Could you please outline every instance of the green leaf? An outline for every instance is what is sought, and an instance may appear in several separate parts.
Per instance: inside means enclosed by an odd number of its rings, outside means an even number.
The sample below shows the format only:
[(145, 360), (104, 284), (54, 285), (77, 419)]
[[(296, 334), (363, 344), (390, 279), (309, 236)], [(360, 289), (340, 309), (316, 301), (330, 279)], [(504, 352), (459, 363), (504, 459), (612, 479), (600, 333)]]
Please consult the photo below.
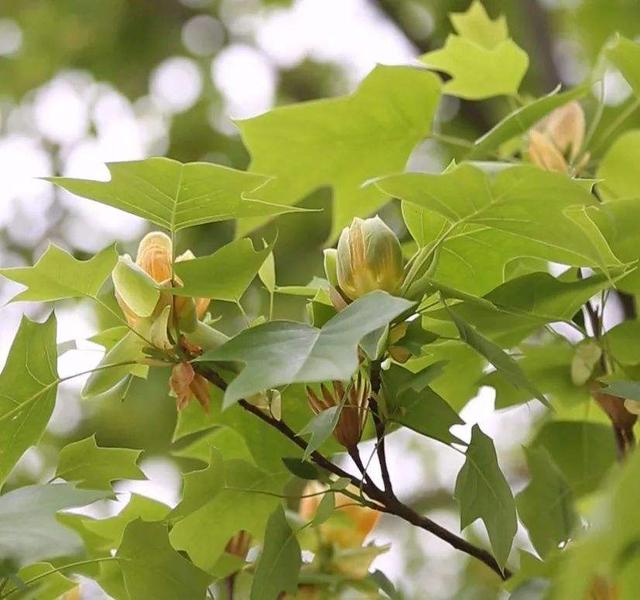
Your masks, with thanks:
[(239, 239), (224, 246), (213, 254), (209, 256), (178, 262), (174, 265), (175, 271), (183, 282), (184, 286), (173, 289), (174, 294), (181, 296), (193, 296), (210, 298), (234, 302), (238, 302), (271, 252), (271, 247), (267, 246), (256, 252), (250, 239)]
[(56, 518), (56, 513), (60, 510), (84, 506), (106, 497), (108, 493), (92, 490), (78, 490), (72, 484), (59, 484), (25, 486), (0, 496), (0, 557), (19, 566), (31, 564), (38, 561), (76, 553), (82, 549), (82, 544), (79, 536), (59, 523)]
[(424, 54), (420, 59), (428, 68), (443, 71), (453, 78), (444, 84), (443, 91), (448, 94), (468, 99), (483, 99), (498, 95), (515, 95), (527, 70), (529, 64), (528, 55), (509, 38), (504, 16), (491, 22), (480, 1), (475, 1), (465, 13), (451, 15), (452, 24), (458, 35), (453, 34), (448, 36), (444, 48)]
[[(429, 132), (440, 94), (440, 81), (431, 73), (410, 67), (378, 65), (351, 96), (320, 100), (277, 108), (263, 115), (237, 123), (243, 139), (252, 157), (251, 170), (275, 175), (275, 179), (259, 192), (259, 198), (293, 205), (318, 187), (332, 186), (334, 194), (332, 239), (356, 216), (368, 216), (387, 200), (378, 190), (360, 187), (362, 183), (373, 177), (403, 169), (412, 150)], [(241, 232), (247, 231), (250, 227), (241, 227)]]
[(585, 95), (589, 90), (589, 86), (583, 85), (558, 94), (560, 86), (547, 95), (534, 100), (528, 104), (518, 108), (504, 118), (488, 132), (476, 140), (468, 155), (468, 158), (481, 158), (494, 151), (502, 144), (518, 136), (526, 134), (530, 128), (553, 110)]
[[(290, 477), (286, 472), (282, 474), (267, 473), (241, 460), (223, 460), (220, 454), (213, 451), (210, 465), (205, 469), (184, 475), (184, 486), (183, 499), (170, 516), (174, 524), (170, 537), (174, 547), (186, 551), (194, 563), (202, 569), (211, 570), (224, 551), (229, 540), (240, 530), (246, 531), (259, 540), (262, 536), (267, 519), (279, 503), (285, 481)], [(201, 535), (203, 531), (207, 532), (206, 536)]]
[(277, 289), (275, 267), (275, 261), (273, 252), (270, 252), (263, 263), (258, 272), (260, 279), (270, 294), (274, 294)]
[(302, 564), (300, 547), (295, 534), (287, 522), (283, 508), (279, 506), (269, 519), (265, 533), (265, 540), (262, 552), (258, 560), (251, 590), (251, 600), (278, 600), (283, 592), (296, 594), (298, 586), (298, 575)]
[(256, 200), (250, 197), (270, 179), (265, 176), (233, 169), (215, 164), (200, 162), (184, 164), (174, 160), (156, 157), (138, 161), (107, 163), (112, 179), (107, 182), (57, 177), (47, 179), (74, 194), (117, 208), (146, 219), (173, 232), (200, 224), (251, 217), (271, 216), (297, 210), (291, 208)]
[(614, 359), (618, 362), (624, 365), (635, 365), (640, 364), (640, 345), (637, 343), (640, 338), (640, 321), (634, 320), (622, 322), (606, 332), (603, 338), (603, 345)]
[(635, 95), (640, 98), (640, 44), (617, 34), (615, 41), (606, 48), (606, 56), (621, 72), (634, 91)]
[(310, 435), (306, 448), (303, 455), (303, 460), (305, 460), (325, 442), (330, 437), (337, 425), (341, 414), (341, 405), (336, 405), (322, 411), (312, 417), (312, 418), (299, 433), (300, 436)]
[(284, 457), (282, 460), (286, 468), (295, 476), (307, 480), (317, 480), (319, 477), (319, 473), (316, 467), (312, 464), (306, 461), (296, 458)]
[(145, 378), (148, 367), (138, 364), (146, 357), (142, 349), (148, 344), (132, 331), (127, 330), (123, 338), (107, 351), (103, 358), (89, 377), (82, 391), (82, 398), (89, 399), (96, 397), (113, 389), (127, 377), (131, 374)]
[(76, 482), (78, 487), (90, 489), (112, 490), (111, 484), (114, 480), (129, 479), (147, 479), (136, 463), (142, 451), (120, 448), (113, 448), (97, 447), (95, 435), (67, 445), (60, 452), (55, 476), (70, 482)]
[(544, 447), (548, 452), (568, 482), (575, 496), (579, 497), (594, 491), (616, 462), (616, 452), (614, 438), (611, 427), (607, 425), (582, 421), (552, 421), (545, 424), (537, 434), (533, 443), (535, 447)]
[(358, 367), (357, 344), (367, 334), (385, 325), (412, 306), (412, 302), (391, 296), (383, 292), (372, 292), (360, 298), (331, 319), (320, 329), (301, 323), (274, 321), (245, 330), (218, 349), (204, 354), (198, 361), (243, 361), (247, 366), (229, 385), (225, 393), (225, 407), (261, 391), (292, 383), (306, 383), (333, 380), (347, 381)]
[(112, 277), (115, 288), (126, 304), (137, 315), (141, 317), (148, 317), (152, 315), (158, 303), (160, 296), (160, 285), (128, 256), (126, 255), (119, 258), (112, 273)]
[(174, 600), (178, 598), (189, 598), (195, 600), (204, 600), (211, 576), (198, 568), (172, 548), (169, 542), (167, 528), (164, 524), (136, 520), (129, 524), (125, 530), (122, 542), (116, 555), (119, 561), (124, 577), (126, 588), (131, 598), (154, 598), (154, 600)]
[(480, 334), (453, 311), (450, 309), (449, 313), (459, 332), (461, 339), (467, 344), (488, 360), (514, 387), (525, 389), (541, 402), (549, 407), (547, 400), (534, 383), (530, 381), (517, 362), (511, 356), (506, 353), (495, 343)]
[(626, 132), (618, 137), (608, 150), (600, 162), (597, 172), (597, 176), (599, 180), (598, 189), (604, 199), (609, 201), (628, 198), (640, 199), (640, 174), (636, 167), (640, 158), (640, 130), (636, 129)]
[(60, 571), (56, 572), (52, 564), (48, 563), (36, 563), (20, 569), (16, 576), (24, 585), (32, 579), (39, 577), (41, 578), (31, 583), (22, 591), (14, 584), (14, 580), (10, 580), (9, 584), (4, 588), (3, 592), (7, 597), (11, 593), (11, 598), (17, 600), (59, 600), (64, 597), (65, 593), (77, 587), (79, 583), (65, 576)]
[(603, 391), (611, 395), (636, 401), (640, 401), (640, 382), (634, 381), (617, 380), (610, 383)]
[(484, 522), (498, 564), (502, 567), (506, 564), (517, 528), (517, 522), (515, 502), (510, 488), (498, 464), (495, 450), (492, 440), (482, 432), (478, 426), (474, 424), (471, 440), (466, 452), (466, 460), (456, 480), (454, 496), (460, 506), (462, 530), (479, 518)]
[(623, 265), (603, 240), (595, 225), (586, 223), (584, 216), (566, 210), (575, 207), (588, 207), (594, 214), (598, 213), (598, 203), (586, 186), (561, 174), (544, 171), (529, 165), (500, 168), (495, 174), (485, 172), (470, 164), (463, 164), (442, 174), (408, 173), (381, 178), (374, 183), (386, 193), (440, 214), (448, 221), (440, 238), (465, 235), (467, 225), (473, 224), (472, 232), (489, 228), (510, 234), (501, 239), (517, 238), (511, 258), (515, 256), (532, 256), (576, 266), (595, 266), (605, 270)]
[(569, 540), (578, 521), (574, 508), (571, 490), (565, 478), (544, 448), (525, 449), (530, 476), (530, 481), (527, 487), (517, 496), (516, 501), (519, 515), (528, 532), (536, 551), (543, 557), (558, 548), (560, 544)]
[(56, 362), (56, 321), (53, 312), (44, 323), (37, 323), (23, 317), (12, 345), (4, 368), (0, 376), (0, 485), (4, 482), (9, 473), (25, 451), (38, 442), (44, 432), (53, 411), (59, 379)]
[(24, 285), (28, 288), (15, 296), (11, 301), (52, 301), (70, 298), (87, 297), (96, 298), (104, 282), (111, 272), (117, 260), (117, 253), (114, 245), (104, 249), (89, 260), (81, 261), (76, 259), (66, 251), (51, 243), (33, 267), (20, 267), (0, 269), (0, 274), (11, 280)]
[[(438, 394), (426, 385), (418, 385), (419, 389), (410, 386), (416, 385), (416, 376), (404, 368), (394, 365), (388, 370), (383, 372), (383, 386), (389, 419), (405, 426), (423, 435), (440, 441), (446, 444), (455, 443), (461, 443), (460, 439), (450, 433), (450, 428), (455, 425), (463, 424), (464, 422), (445, 400)], [(439, 361), (424, 370), (430, 371), (434, 378), (440, 374), (445, 361)]]

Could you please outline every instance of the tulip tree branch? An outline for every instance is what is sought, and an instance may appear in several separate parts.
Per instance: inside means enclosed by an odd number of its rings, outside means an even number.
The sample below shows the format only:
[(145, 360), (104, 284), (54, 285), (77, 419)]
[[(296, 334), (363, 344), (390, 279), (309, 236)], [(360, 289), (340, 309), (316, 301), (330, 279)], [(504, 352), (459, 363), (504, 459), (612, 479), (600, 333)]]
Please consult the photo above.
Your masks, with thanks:
[[(341, 468), (318, 451), (313, 451), (310, 456), (313, 462), (323, 469), (339, 477), (348, 479), (353, 485), (364, 492), (373, 502), (363, 499), (363, 504), (375, 510), (398, 517), (434, 535), (459, 550), (481, 561), (491, 569), (504, 581), (513, 575), (508, 569), (501, 569), (494, 556), (489, 552), (471, 543), (443, 527), (429, 518), (419, 514), (414, 510), (397, 499), (389, 489), (381, 490), (366, 478), (362, 480)], [(239, 405), (245, 410), (277, 430), (303, 450), (307, 448), (307, 442), (298, 435), (283, 421), (277, 419), (263, 411), (246, 400), (241, 398)], [(202, 364), (194, 363), (196, 371), (217, 387), (224, 391), (228, 387), (226, 383), (218, 373)]]

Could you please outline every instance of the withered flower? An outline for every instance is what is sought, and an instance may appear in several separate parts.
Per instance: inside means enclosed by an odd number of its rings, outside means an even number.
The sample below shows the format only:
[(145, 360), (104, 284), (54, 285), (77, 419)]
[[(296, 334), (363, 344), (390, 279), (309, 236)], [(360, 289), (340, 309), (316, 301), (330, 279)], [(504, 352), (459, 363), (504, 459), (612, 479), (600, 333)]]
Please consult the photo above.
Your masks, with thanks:
[(169, 382), (171, 392), (176, 398), (177, 409), (181, 410), (185, 408), (194, 396), (208, 414), (210, 401), (210, 387), (208, 381), (203, 377), (195, 372), (192, 365), (187, 362), (182, 362), (174, 365)]
[(371, 388), (369, 380), (360, 373), (346, 388), (342, 382), (336, 381), (332, 382), (332, 389), (323, 383), (320, 388), (321, 394), (317, 394), (311, 387), (307, 387), (307, 396), (311, 409), (317, 414), (332, 407), (343, 405), (342, 406), (338, 422), (334, 430), (333, 435), (340, 444), (348, 449), (354, 448), (360, 440), (366, 421)]

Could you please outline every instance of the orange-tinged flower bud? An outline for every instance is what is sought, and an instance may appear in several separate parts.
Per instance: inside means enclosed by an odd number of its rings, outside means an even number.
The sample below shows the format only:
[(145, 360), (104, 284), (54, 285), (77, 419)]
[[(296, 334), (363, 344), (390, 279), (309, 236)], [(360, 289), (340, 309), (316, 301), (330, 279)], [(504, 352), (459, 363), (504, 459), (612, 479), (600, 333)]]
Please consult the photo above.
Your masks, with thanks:
[(568, 165), (562, 154), (548, 138), (543, 134), (534, 130), (529, 133), (529, 154), (532, 162), (544, 170), (566, 173), (568, 169)]
[(569, 158), (573, 162), (577, 157), (584, 141), (586, 125), (584, 112), (580, 104), (576, 100), (569, 103), (556, 109), (550, 114), (545, 123), (544, 128), (547, 135), (561, 153)]
[(337, 249), (337, 276), (340, 289), (352, 300), (374, 290), (383, 290), (393, 294), (399, 291), (404, 276), (403, 267), (402, 250), (398, 239), (394, 233), (378, 216), (365, 220), (355, 217), (350, 227), (344, 228), (340, 236)]
[(244, 560), (249, 550), (251, 541), (251, 535), (247, 531), (241, 530), (232, 537), (227, 544), (226, 548), (226, 552), (239, 557)]
[[(368, 507), (359, 505), (351, 498), (336, 491), (335, 496), (336, 513), (318, 527), (323, 541), (333, 544), (340, 548), (357, 548), (363, 545), (365, 539), (375, 527), (380, 517), (380, 513)], [(317, 482), (310, 482), (305, 488), (299, 507), (299, 514), (305, 520), (311, 520), (315, 515), (317, 509), (323, 497), (320, 493), (327, 488)], [(357, 494), (359, 490), (348, 488), (353, 492)]]
[(369, 397), (371, 390), (370, 382), (360, 372), (346, 389), (342, 382), (334, 381), (331, 390), (324, 384), (321, 385), (321, 393), (319, 397), (312, 388), (307, 387), (307, 397), (311, 408), (317, 414), (332, 407), (343, 404), (338, 421), (333, 433), (337, 441), (347, 449), (355, 447), (360, 440), (366, 422)]
[(172, 241), (167, 235), (161, 232), (149, 232), (141, 241), (138, 248), (136, 263), (159, 284), (171, 279), (173, 254), (172, 247)]

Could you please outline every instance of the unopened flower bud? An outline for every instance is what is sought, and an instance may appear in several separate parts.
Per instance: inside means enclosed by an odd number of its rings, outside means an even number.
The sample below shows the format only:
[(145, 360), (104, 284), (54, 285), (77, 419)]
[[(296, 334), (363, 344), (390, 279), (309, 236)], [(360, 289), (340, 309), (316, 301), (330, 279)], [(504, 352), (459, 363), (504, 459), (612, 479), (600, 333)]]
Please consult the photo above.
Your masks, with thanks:
[(538, 166), (546, 170), (566, 173), (570, 170), (569, 165), (573, 166), (574, 172), (578, 172), (589, 161), (589, 154), (585, 153), (580, 161), (576, 163), (584, 141), (585, 133), (585, 117), (582, 108), (578, 102), (574, 101), (556, 109), (534, 129), (529, 132), (529, 153), (531, 161)]
[(339, 239), (337, 251), (337, 276), (340, 290), (352, 300), (374, 290), (383, 290), (393, 294), (399, 291), (403, 278), (402, 250), (398, 239), (394, 233), (378, 216), (364, 220), (355, 217), (351, 226), (343, 229)]
[(136, 262), (140, 267), (158, 283), (161, 283), (171, 279), (172, 271), (172, 241), (167, 235), (161, 232), (151, 232), (146, 235), (139, 244)]
[(229, 554), (236, 556), (244, 560), (249, 550), (251, 541), (251, 535), (247, 531), (241, 530), (231, 538), (227, 544), (225, 551)]
[(312, 388), (307, 387), (307, 395), (310, 406), (316, 414), (335, 406), (342, 406), (338, 422), (333, 433), (337, 441), (347, 449), (355, 447), (360, 440), (366, 422), (368, 405), (371, 388), (369, 381), (359, 373), (357, 378), (350, 383), (346, 389), (342, 382), (334, 381), (331, 390), (324, 384), (321, 385), (321, 393), (319, 397)]
[[(335, 506), (338, 514), (330, 518), (319, 526), (320, 535), (323, 541), (344, 549), (360, 547), (379, 520), (380, 513), (367, 507), (354, 504), (353, 499), (336, 491), (335, 496)], [(318, 482), (310, 482), (304, 489), (299, 507), (299, 513), (303, 519), (308, 521), (313, 518), (323, 497), (321, 492), (327, 489)], [(356, 495), (359, 490), (350, 488)]]

